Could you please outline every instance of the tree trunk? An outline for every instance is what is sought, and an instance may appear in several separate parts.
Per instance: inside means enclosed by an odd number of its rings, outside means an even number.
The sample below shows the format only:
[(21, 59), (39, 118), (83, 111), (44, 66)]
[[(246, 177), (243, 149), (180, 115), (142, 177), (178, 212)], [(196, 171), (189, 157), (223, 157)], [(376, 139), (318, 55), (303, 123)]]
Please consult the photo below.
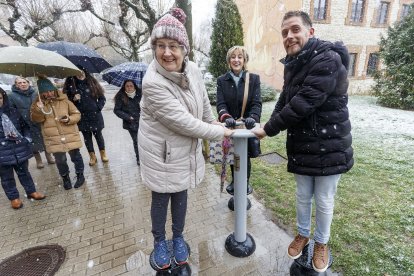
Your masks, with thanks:
[(192, 7), (191, 0), (176, 0), (175, 2), (177, 7), (181, 8), (187, 16), (185, 25), (189, 41), (190, 47), (189, 59), (193, 62), (194, 55), (192, 50), (193, 46), (192, 27)]

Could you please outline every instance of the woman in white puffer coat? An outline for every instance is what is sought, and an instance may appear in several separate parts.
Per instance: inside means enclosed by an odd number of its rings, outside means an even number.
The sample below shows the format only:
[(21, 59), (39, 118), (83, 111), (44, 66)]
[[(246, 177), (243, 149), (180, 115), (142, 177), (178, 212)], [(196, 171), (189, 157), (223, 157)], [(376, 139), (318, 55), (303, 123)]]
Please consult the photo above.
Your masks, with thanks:
[(201, 72), (195, 64), (189, 61), (187, 56), (190, 50), (186, 31), (184, 25), (186, 15), (181, 9), (175, 8), (159, 20), (154, 27), (151, 36), (151, 42), (155, 57), (149, 66), (143, 81), (140, 124), (138, 136), (139, 146), (139, 154), (141, 161), (141, 174), (143, 182), (152, 192), (151, 216), (152, 222), (152, 231), (154, 238), (154, 262), (159, 269), (167, 269), (171, 264), (165, 234), (165, 227), (168, 205), (171, 198), (171, 203), (174, 261), (180, 265), (188, 262), (188, 254), (183, 235), (187, 205), (187, 191), (190, 187), (194, 187), (201, 182), (204, 176), (205, 165), (202, 153), (202, 139), (218, 140), (226, 136), (230, 136), (233, 132), (217, 123), (213, 116)]

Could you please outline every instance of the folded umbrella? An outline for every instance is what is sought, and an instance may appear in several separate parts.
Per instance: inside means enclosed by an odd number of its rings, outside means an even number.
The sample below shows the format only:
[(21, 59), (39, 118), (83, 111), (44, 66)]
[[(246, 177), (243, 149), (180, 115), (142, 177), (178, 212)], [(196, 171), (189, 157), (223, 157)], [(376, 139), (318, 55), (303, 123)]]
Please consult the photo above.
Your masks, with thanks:
[(112, 66), (107, 61), (95, 51), (84, 44), (67, 42), (65, 41), (59, 41), (55, 42), (40, 43), (36, 47), (46, 50), (55, 52), (63, 56), (69, 60), (73, 63), (78, 66), (79, 65), (83, 67), (90, 73), (99, 73), (104, 70)]
[(144, 76), (148, 66), (144, 63), (140, 62), (126, 62), (121, 64), (120, 64), (106, 70), (101, 73), (103, 80), (107, 81), (108, 83), (116, 86), (121, 87), (125, 80), (131, 80), (135, 82), (138, 87), (142, 87), (142, 80)]
[(46, 75), (49, 77), (63, 78), (81, 74), (81, 71), (72, 63), (61, 55), (48, 51), (33, 47), (15, 46), (10, 46), (6, 47), (0, 48), (0, 73), (16, 75), (27, 77), (42, 75)]

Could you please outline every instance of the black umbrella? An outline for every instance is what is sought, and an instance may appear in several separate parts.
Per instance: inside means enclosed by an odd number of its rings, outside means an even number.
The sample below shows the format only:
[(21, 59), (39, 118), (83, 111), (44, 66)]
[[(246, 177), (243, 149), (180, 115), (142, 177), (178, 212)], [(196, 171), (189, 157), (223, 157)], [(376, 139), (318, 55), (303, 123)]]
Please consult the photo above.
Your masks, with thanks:
[(53, 42), (41, 43), (37, 45), (37, 47), (43, 49), (55, 52), (65, 57), (69, 60), (76, 65), (79, 65), (86, 69), (90, 73), (98, 73), (112, 66), (101, 56), (92, 49), (85, 45), (78, 43), (74, 43), (63, 41), (59, 41), (57, 42)]

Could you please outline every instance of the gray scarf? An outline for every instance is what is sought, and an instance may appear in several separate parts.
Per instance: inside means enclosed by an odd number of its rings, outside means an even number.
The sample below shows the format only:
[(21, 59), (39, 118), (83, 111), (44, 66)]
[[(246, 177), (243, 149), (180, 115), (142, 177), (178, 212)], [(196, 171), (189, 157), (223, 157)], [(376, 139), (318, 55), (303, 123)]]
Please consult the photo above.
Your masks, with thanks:
[(4, 112), (1, 116), (2, 120), (2, 125), (5, 137), (9, 140), (21, 140), (23, 137), (20, 133), (15, 127), (13, 123), (5, 113)]

